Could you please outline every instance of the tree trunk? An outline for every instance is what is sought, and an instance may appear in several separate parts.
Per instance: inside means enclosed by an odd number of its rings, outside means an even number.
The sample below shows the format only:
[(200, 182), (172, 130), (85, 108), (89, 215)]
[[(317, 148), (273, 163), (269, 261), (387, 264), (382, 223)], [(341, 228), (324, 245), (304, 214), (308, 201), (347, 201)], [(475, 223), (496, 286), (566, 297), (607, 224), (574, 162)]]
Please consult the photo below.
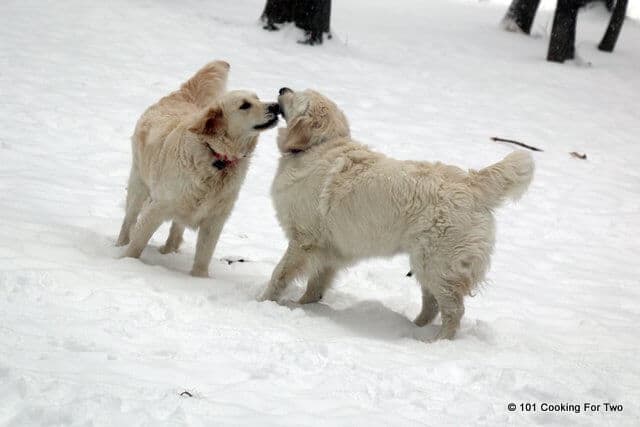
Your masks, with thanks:
[(297, 27), (303, 29), (306, 33), (306, 39), (301, 43), (312, 44), (321, 44), (323, 40), (323, 33), (329, 33), (330, 29), (331, 0), (295, 0), (295, 4), (293, 12), (293, 19)]
[(523, 33), (530, 34), (531, 29), (540, 0), (513, 0), (507, 12), (502, 21), (502, 24), (504, 28), (510, 31), (522, 31)]
[(264, 11), (261, 16), (262, 21), (265, 23), (264, 29), (271, 30), (275, 30), (279, 29), (273, 24), (279, 24), (289, 22), (291, 22), (293, 18), (293, 8), (294, 4), (293, 0), (267, 0)]
[(612, 11), (614, 6), (615, 6), (615, 0), (605, 0), (605, 4), (607, 9), (611, 12)]
[(547, 58), (548, 61), (559, 62), (561, 63), (568, 59), (573, 59), (575, 52), (575, 40), (577, 20), (578, 6), (577, 2), (570, 0), (558, 0), (554, 17)]
[(617, 40), (625, 19), (628, 0), (617, 0), (608, 27), (602, 40), (598, 47), (601, 51), (611, 52), (614, 50)]
[(305, 39), (300, 43), (309, 44), (321, 44), (323, 40), (323, 34), (327, 32), (330, 39), (330, 28), (331, 0), (267, 0), (261, 19), (265, 24), (263, 28), (272, 31), (279, 30), (275, 24), (279, 24), (294, 21), (295, 25), (305, 31)]

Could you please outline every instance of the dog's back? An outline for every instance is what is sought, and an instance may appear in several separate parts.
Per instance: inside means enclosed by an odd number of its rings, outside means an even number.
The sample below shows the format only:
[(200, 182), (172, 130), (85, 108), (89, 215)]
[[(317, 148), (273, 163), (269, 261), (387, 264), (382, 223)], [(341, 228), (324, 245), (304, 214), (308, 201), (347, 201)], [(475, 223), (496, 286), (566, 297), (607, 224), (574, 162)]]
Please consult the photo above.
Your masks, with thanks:
[(211, 103), (225, 92), (229, 66), (226, 61), (213, 61), (204, 66), (177, 90), (162, 98), (146, 110), (137, 122), (132, 141), (132, 151), (134, 155), (134, 163), (140, 162), (140, 157), (146, 157), (156, 151), (162, 144), (167, 136), (188, 116), (196, 113)]
[(180, 120), (186, 115), (193, 113), (205, 107), (211, 103), (225, 92), (229, 66), (226, 61), (213, 61), (203, 67), (177, 90), (159, 100), (158, 102), (147, 109), (140, 119), (147, 127), (158, 124), (162, 125), (164, 121)]

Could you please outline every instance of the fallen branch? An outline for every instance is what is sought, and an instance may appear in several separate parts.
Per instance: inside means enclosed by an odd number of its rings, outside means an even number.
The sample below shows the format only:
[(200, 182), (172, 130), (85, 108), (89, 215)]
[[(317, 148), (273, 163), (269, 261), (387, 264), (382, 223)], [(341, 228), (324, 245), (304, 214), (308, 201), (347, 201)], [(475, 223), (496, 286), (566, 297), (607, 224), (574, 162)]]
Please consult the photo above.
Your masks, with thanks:
[(587, 159), (587, 155), (584, 153), (572, 152), (568, 153), (573, 157), (580, 159), (585, 160)]
[(532, 146), (526, 144), (515, 140), (499, 138), (500, 137), (491, 137), (491, 140), (499, 142), (505, 142), (517, 145), (531, 150), (534, 151), (542, 152), (543, 150), (539, 148)]

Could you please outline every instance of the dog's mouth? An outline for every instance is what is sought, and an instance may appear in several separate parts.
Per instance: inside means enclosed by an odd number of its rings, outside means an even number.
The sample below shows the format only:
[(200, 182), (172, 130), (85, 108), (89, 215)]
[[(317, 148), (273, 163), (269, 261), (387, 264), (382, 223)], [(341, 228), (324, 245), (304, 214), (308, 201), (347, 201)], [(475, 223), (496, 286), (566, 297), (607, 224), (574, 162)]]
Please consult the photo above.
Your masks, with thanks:
[(277, 123), (279, 119), (277, 114), (276, 114), (268, 121), (262, 124), (256, 125), (254, 127), (255, 130), (264, 130), (272, 127), (277, 124)]

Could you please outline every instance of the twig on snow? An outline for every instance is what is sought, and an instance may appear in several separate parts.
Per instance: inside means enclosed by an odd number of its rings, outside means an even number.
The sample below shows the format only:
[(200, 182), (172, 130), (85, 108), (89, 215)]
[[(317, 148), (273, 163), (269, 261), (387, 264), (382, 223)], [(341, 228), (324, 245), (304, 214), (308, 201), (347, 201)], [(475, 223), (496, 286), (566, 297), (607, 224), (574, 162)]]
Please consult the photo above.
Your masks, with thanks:
[(532, 146), (526, 144), (515, 140), (507, 139), (496, 137), (491, 137), (491, 140), (498, 142), (505, 142), (517, 145), (531, 150), (534, 151), (542, 152), (543, 150), (539, 148)]
[(573, 151), (575, 152), (570, 152), (569, 154), (573, 157), (580, 159), (585, 160), (587, 159), (587, 155), (584, 153), (580, 153)]

